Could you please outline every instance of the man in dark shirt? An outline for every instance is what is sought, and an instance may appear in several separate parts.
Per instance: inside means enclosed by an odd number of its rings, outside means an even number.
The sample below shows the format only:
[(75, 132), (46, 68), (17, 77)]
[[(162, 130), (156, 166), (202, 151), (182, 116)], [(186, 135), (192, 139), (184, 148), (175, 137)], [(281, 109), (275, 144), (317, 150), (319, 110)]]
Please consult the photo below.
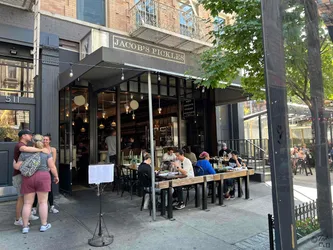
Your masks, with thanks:
[[(224, 186), (225, 198), (227, 199), (234, 198), (235, 190), (235, 179), (226, 179), (224, 183), (225, 183)], [(242, 167), (242, 159), (238, 157), (239, 153), (236, 151), (232, 151), (231, 154), (232, 156), (229, 160), (229, 166), (233, 168), (238, 168)]]
[(222, 148), (219, 152), (219, 156), (223, 156), (226, 155), (226, 156), (232, 151), (227, 147), (226, 143), (222, 143)]
[[(29, 130), (21, 130), (18, 134), (19, 138), (19, 142), (15, 145), (14, 152), (14, 162), (15, 164), (18, 160), (21, 153), (22, 152), (28, 152), (30, 153), (43, 152), (49, 155), (49, 151), (46, 149), (39, 149), (34, 147), (30, 147), (26, 145), (32, 140), (32, 132)], [(19, 225), (19, 226), (23, 225), (23, 222), (21, 216), (23, 205), (24, 202), (23, 197), (20, 191), (21, 189), (22, 178), (21, 173), (19, 170), (14, 169), (13, 173), (12, 182), (14, 187), (16, 188), (18, 196), (16, 206), (16, 219), (14, 223), (14, 225)], [(31, 215), (30, 219), (32, 220), (36, 220), (39, 218), (36, 216)]]

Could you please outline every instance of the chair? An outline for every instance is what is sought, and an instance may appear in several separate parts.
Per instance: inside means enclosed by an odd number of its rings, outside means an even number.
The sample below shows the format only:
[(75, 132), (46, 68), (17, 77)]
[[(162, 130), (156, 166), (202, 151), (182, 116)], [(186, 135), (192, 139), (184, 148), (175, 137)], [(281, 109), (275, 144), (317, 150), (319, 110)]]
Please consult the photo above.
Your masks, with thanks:
[(149, 194), (149, 208), (150, 214), (151, 216), (152, 206), (152, 195), (151, 184), (151, 180), (148, 175), (147, 173), (139, 173), (139, 182), (141, 186), (143, 189), (143, 194), (141, 206), (140, 210), (142, 211), (144, 204), (146, 194)]

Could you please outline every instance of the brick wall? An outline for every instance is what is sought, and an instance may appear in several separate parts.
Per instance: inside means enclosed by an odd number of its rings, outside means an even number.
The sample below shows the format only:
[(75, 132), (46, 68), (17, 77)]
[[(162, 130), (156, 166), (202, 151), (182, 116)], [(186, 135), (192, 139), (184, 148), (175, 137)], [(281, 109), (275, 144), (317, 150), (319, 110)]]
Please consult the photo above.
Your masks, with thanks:
[[(134, 12), (130, 12), (130, 9), (135, 5), (135, 0), (105, 0), (106, 4), (107, 17), (106, 18), (106, 26), (113, 29), (125, 32), (129, 32), (134, 25), (134, 23), (130, 23), (131, 21), (135, 22)], [(179, 31), (179, 13), (175, 11), (171, 11), (172, 8), (179, 8), (178, 0), (158, 0), (161, 5), (159, 14), (158, 18), (162, 28), (172, 30), (178, 33)], [(77, 16), (76, 4), (77, 0), (41, 0), (41, 9), (52, 13), (74, 18)], [(208, 19), (210, 17), (210, 13), (201, 6), (198, 6), (198, 15), (204, 19)], [(207, 32), (212, 28), (207, 24), (204, 28)], [(226, 17), (226, 24), (230, 24), (230, 19)]]
[(76, 1), (78, 0), (41, 0), (41, 10), (44, 10), (53, 13), (53, 14), (57, 14), (69, 17), (76, 18)]

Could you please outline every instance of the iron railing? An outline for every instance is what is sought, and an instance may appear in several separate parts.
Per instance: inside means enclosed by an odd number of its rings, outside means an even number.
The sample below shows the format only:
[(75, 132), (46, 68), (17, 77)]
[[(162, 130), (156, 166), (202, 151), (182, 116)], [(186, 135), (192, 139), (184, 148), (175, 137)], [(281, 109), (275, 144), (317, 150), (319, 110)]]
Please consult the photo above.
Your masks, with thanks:
[(251, 140), (245, 139), (234, 139), (230, 140), (218, 141), (218, 151), (220, 151), (222, 147), (222, 143), (226, 143), (229, 149), (238, 151), (240, 155), (246, 162), (247, 166), (254, 168), (255, 172), (262, 173), (264, 177), (266, 173), (266, 168), (269, 164), (268, 147), (268, 140), (262, 139), (264, 140), (255, 139)]
[[(317, 203), (314, 199), (312, 201), (301, 204), (297, 206), (295, 206), (294, 210), (295, 214), (296, 230), (297, 239), (299, 239), (319, 229), (319, 225), (317, 220), (318, 216), (317, 207)], [(270, 250), (274, 250), (274, 232), (275, 226), (274, 217), (270, 214), (268, 214), (269, 241), (270, 245)]]
[(129, 10), (130, 20), (130, 28), (129, 32), (132, 33), (144, 26), (147, 27), (151, 26), (172, 32), (173, 32), (192, 38), (200, 40), (209, 41), (209, 31), (211, 31), (212, 27), (210, 23), (203, 19), (194, 15), (194, 13), (189, 13), (173, 7), (161, 3), (157, 1), (151, 0), (140, 0)]

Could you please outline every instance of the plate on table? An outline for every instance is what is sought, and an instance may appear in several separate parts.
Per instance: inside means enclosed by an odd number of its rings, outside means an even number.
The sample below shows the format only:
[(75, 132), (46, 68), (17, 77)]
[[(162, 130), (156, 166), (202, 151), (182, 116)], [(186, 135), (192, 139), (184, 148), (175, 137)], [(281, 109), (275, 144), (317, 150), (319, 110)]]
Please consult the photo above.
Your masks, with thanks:
[(164, 176), (168, 176), (168, 173), (160, 173), (159, 176), (166, 177)]

